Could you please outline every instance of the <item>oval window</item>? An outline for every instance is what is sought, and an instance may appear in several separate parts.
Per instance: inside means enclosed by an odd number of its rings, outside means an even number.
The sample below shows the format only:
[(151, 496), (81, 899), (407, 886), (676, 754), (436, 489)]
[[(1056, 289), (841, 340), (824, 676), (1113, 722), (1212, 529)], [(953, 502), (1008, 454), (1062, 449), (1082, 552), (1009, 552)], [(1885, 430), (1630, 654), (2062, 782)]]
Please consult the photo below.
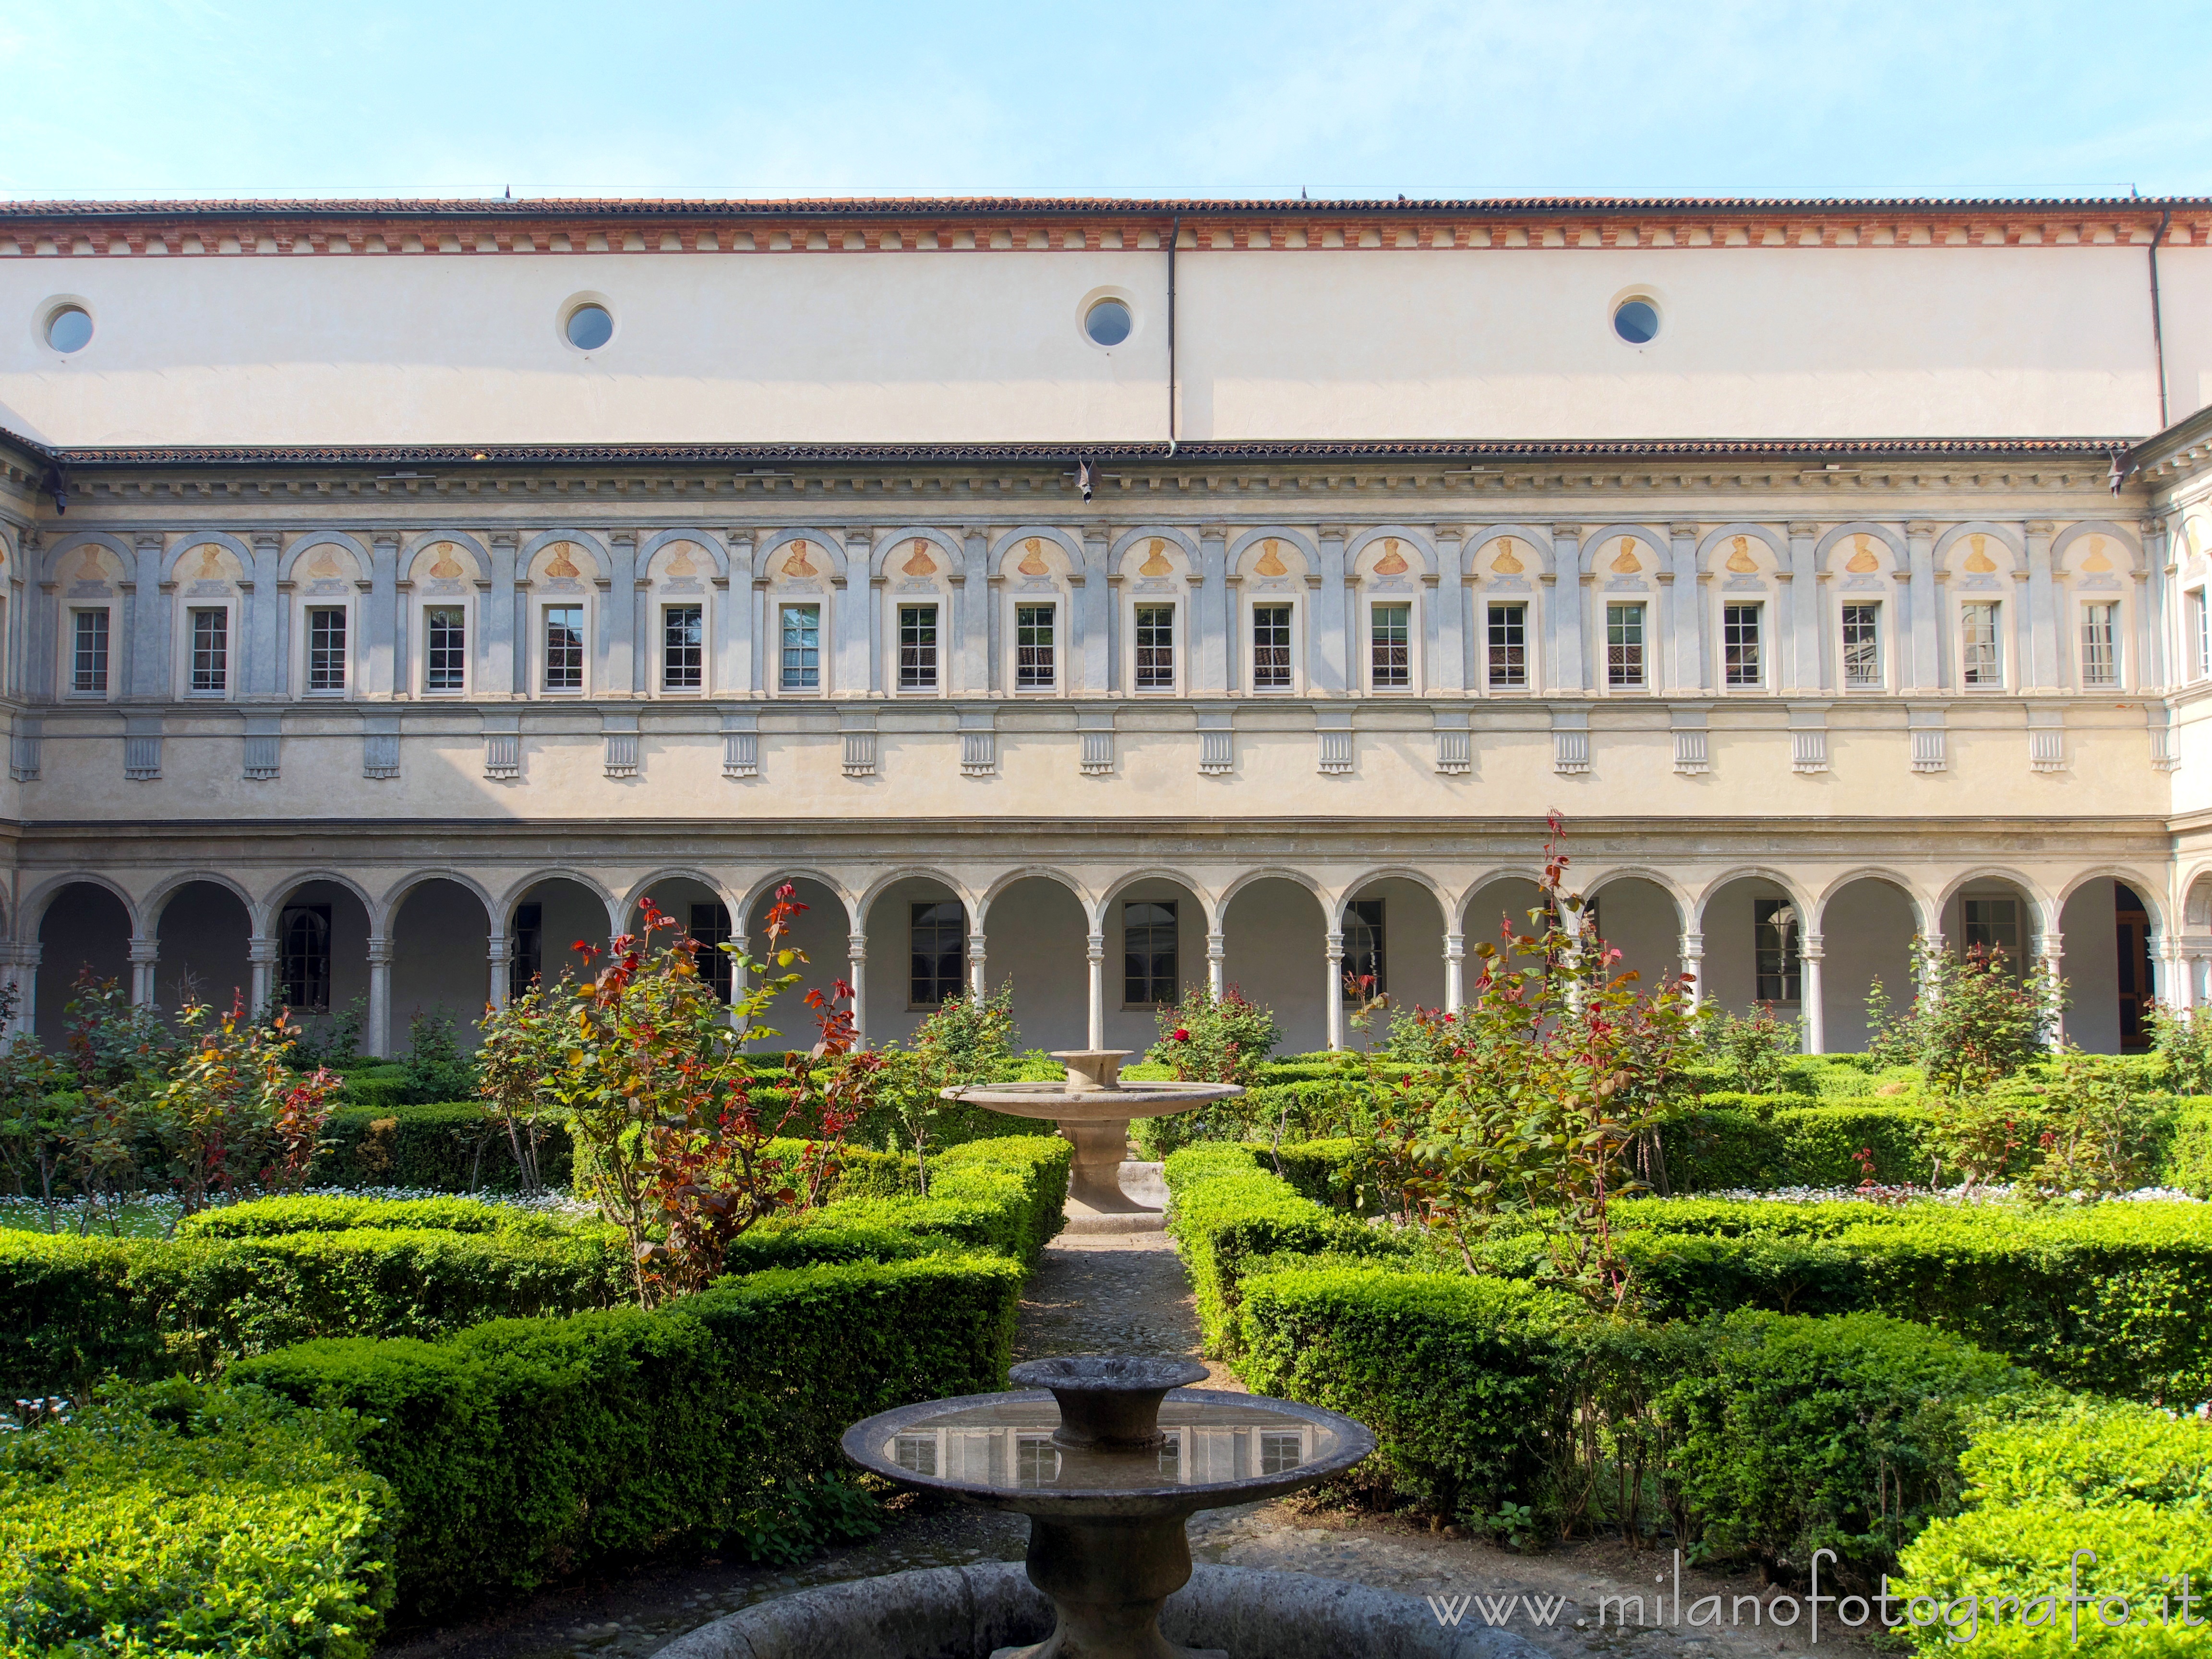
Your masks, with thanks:
[(592, 351), (604, 346), (611, 339), (613, 328), (611, 314), (605, 307), (594, 303), (586, 303), (576, 307), (568, 313), (565, 325), (566, 337), (570, 343), (580, 350)]
[(1613, 326), (1617, 336), (1626, 343), (1640, 345), (1650, 342), (1658, 331), (1659, 316), (1655, 306), (1647, 299), (1633, 298), (1620, 303), (1613, 314)]
[(65, 305), (55, 309), (46, 319), (45, 335), (47, 343), (56, 351), (66, 354), (77, 352), (90, 342), (94, 331), (92, 320), (88, 312), (79, 306)]
[(1129, 307), (1121, 300), (1109, 298), (1100, 300), (1091, 307), (1085, 315), (1085, 332), (1091, 342), (1103, 347), (1114, 347), (1124, 342), (1132, 332), (1133, 320)]

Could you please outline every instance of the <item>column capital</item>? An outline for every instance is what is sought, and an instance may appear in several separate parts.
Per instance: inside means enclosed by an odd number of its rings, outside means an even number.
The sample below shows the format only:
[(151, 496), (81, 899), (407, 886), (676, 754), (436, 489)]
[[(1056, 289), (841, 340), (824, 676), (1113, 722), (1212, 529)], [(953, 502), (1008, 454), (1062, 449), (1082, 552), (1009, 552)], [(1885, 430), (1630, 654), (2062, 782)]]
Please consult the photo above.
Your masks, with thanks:
[(160, 957), (159, 939), (134, 935), (129, 941), (128, 960), (133, 966), (158, 964)]
[(1825, 956), (1824, 936), (1819, 933), (1807, 932), (1800, 934), (1800, 954), (1802, 958), (1807, 960), (1820, 960)]
[(278, 958), (280, 941), (275, 937), (255, 935), (249, 938), (248, 958), (250, 963), (258, 964), (274, 963)]
[(1680, 935), (1680, 955), (1688, 958), (1702, 957), (1705, 941), (1705, 937), (1701, 931), (1686, 931)]
[(1086, 958), (1093, 962), (1103, 961), (1105, 954), (1105, 935), (1098, 931), (1085, 934)]
[(856, 961), (865, 961), (866, 957), (866, 935), (860, 932), (854, 932), (848, 934), (848, 958)]
[(1344, 935), (1340, 931), (1332, 930), (1326, 934), (1326, 953), (1331, 960), (1341, 960), (1344, 949)]
[(513, 957), (514, 942), (511, 936), (504, 934), (495, 934), (489, 939), (487, 951), (488, 961), (495, 965), (510, 962)]
[(1463, 959), (1466, 952), (1466, 941), (1464, 933), (1458, 932), (1448, 932), (1443, 935), (1445, 957), (1449, 959)]
[(389, 966), (392, 957), (392, 943), (390, 936), (373, 933), (367, 938), (365, 951), (366, 957), (372, 966)]

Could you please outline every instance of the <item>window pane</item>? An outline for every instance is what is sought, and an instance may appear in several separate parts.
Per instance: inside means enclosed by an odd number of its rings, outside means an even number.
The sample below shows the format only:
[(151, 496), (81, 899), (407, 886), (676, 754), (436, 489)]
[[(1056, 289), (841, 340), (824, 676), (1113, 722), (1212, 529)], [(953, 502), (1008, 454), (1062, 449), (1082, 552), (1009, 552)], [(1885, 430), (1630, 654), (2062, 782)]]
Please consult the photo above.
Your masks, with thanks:
[(1174, 608), (1162, 605), (1138, 605), (1135, 610), (1136, 684), (1139, 690), (1173, 690), (1175, 683), (1173, 638)]
[(1756, 605), (1728, 605), (1723, 607), (1723, 637), (1725, 682), (1729, 686), (1758, 686), (1763, 683), (1760, 653), (1760, 622), (1762, 607)]
[(1344, 927), (1342, 969), (1347, 982), (1346, 999), (1349, 1001), (1380, 994), (1388, 989), (1385, 967), (1383, 900), (1355, 900), (1348, 905)]
[(1968, 950), (2000, 951), (2016, 966), (2021, 961), (2019, 902), (2013, 897), (1964, 898), (1961, 904), (1965, 948)]
[(1763, 1003), (1801, 1001), (1802, 974), (1798, 921), (1794, 905), (1786, 899), (1754, 899), (1755, 999)]
[(814, 605), (784, 605), (781, 611), (781, 686), (786, 690), (815, 690), (820, 686), (820, 606)]
[(730, 916), (726, 906), (718, 902), (693, 902), (690, 904), (686, 933), (700, 945), (696, 960), (701, 979), (712, 987), (718, 999), (726, 1005), (732, 999), (733, 985), (732, 958), (719, 947), (732, 938)]
[(282, 1000), (294, 1014), (321, 1014), (329, 1011), (331, 952), (331, 906), (319, 904), (284, 907), (280, 921)]
[(543, 974), (543, 908), (540, 902), (525, 902), (516, 906), (510, 962), (510, 995), (516, 998), (525, 994)]
[(939, 682), (938, 606), (934, 605), (900, 605), (898, 613), (900, 635), (899, 684), (902, 690), (934, 690)]
[(108, 687), (109, 611), (103, 609), (74, 612), (74, 642), (71, 690), (78, 693), (105, 694)]
[(1488, 684), (1495, 689), (1526, 688), (1528, 682), (1526, 620), (1526, 604), (1500, 604), (1489, 606), (1487, 615)]
[(664, 690), (692, 690), (703, 688), (703, 605), (671, 605), (664, 608), (663, 643)]
[(1376, 687), (1407, 687), (1410, 684), (1410, 605), (1406, 604), (1378, 605), (1370, 607), (1371, 684)]
[(1645, 683), (1644, 653), (1644, 605), (1641, 604), (1613, 604), (1607, 606), (1607, 682), (1611, 687), (1642, 687)]
[(910, 1001), (916, 1007), (933, 1007), (963, 991), (965, 930), (963, 906), (957, 902), (916, 902), (911, 906), (911, 957)]
[(1842, 606), (1844, 669), (1846, 687), (1878, 687), (1882, 684), (1879, 639), (1879, 606), (1871, 603)]
[(227, 664), (228, 612), (226, 609), (194, 609), (191, 613), (191, 646), (190, 690), (195, 693), (221, 693), (227, 687)]
[(1262, 605), (1253, 607), (1253, 683), (1255, 690), (1288, 689), (1292, 685), (1291, 651), (1291, 607), (1286, 605)]
[(433, 607), (425, 611), (426, 646), (426, 690), (432, 691), (460, 691), (465, 688), (465, 611), (461, 607)]
[(1961, 681), (1966, 686), (2002, 684), (2002, 667), (1997, 627), (1998, 605), (1991, 601), (1965, 604), (1961, 608)]
[(316, 607), (307, 611), (307, 689), (313, 691), (343, 690), (346, 682), (347, 612), (341, 607)]
[(545, 653), (544, 689), (550, 691), (580, 690), (583, 688), (583, 608), (580, 606), (555, 606), (545, 609)]
[(2083, 607), (2082, 680), (2087, 686), (2116, 686), (2118, 683), (2118, 603), (2100, 603)]
[(1017, 605), (1016, 617), (1017, 672), (1017, 690), (1052, 690), (1055, 681), (1054, 639), (1054, 605)]
[(1127, 902), (1124, 907), (1125, 1003), (1131, 1006), (1172, 1004), (1180, 998), (1177, 969), (1176, 904), (1171, 902)]

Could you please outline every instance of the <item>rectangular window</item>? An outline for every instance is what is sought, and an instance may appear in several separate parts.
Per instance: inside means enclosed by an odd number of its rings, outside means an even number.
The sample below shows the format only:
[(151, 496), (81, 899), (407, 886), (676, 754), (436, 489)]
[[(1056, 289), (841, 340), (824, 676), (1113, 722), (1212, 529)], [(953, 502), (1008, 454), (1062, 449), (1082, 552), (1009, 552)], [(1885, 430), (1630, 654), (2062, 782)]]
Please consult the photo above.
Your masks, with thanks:
[(325, 692), (343, 691), (346, 685), (347, 643), (348, 640), (347, 611), (342, 607), (313, 607), (307, 610), (307, 690)]
[(544, 611), (544, 668), (543, 689), (550, 692), (582, 690), (584, 681), (584, 612), (581, 605), (548, 606)]
[(720, 902), (692, 902), (689, 907), (687, 933), (700, 946), (696, 960), (701, 979), (711, 986), (719, 1000), (726, 1004), (731, 1002), (733, 985), (732, 958), (720, 947), (732, 937), (728, 908)]
[(1526, 689), (1528, 683), (1527, 649), (1527, 604), (1492, 604), (1487, 610), (1487, 672), (1489, 687), (1498, 690)]
[(1406, 604), (1376, 604), (1370, 607), (1370, 684), (1376, 689), (1410, 687), (1410, 605)]
[(331, 969), (331, 908), (329, 904), (288, 905), (282, 912), (280, 929), (282, 998), (285, 1006), (295, 1014), (323, 1014), (329, 1011)]
[(2194, 649), (2194, 678), (2201, 678), (2212, 675), (2212, 604), (2209, 604), (2205, 592), (2200, 589), (2190, 594)]
[(1135, 607), (1135, 684), (1138, 690), (1171, 690), (1175, 688), (1174, 640), (1174, 607), (1146, 605)]
[(911, 958), (910, 999), (913, 1007), (934, 1007), (963, 993), (965, 940), (964, 907), (957, 901), (913, 903), (911, 909)]
[(934, 605), (909, 605), (898, 607), (899, 645), (899, 690), (908, 691), (933, 691), (939, 687), (938, 606)]
[(222, 694), (228, 687), (228, 610), (224, 608), (191, 609), (189, 618), (191, 631), (190, 691), (195, 694)]
[(2002, 663), (1998, 630), (1998, 605), (1995, 602), (1972, 602), (1961, 605), (1961, 684), (1967, 686), (2000, 686), (2002, 683)]
[(1755, 1000), (1763, 1003), (1796, 1003), (1802, 997), (1802, 963), (1798, 949), (1798, 920), (1795, 907), (1788, 899), (1765, 898), (1754, 900)]
[(1607, 686), (1618, 689), (1642, 688), (1645, 684), (1644, 624), (1645, 607), (1642, 603), (1607, 604)]
[(781, 688), (786, 690), (812, 690), (821, 688), (820, 636), (821, 607), (817, 605), (786, 605), (781, 611)]
[(430, 692), (459, 692), (465, 690), (466, 631), (465, 610), (460, 607), (432, 607), (425, 610), (425, 690)]
[(1256, 605), (1252, 609), (1253, 643), (1253, 683), (1255, 690), (1289, 690), (1292, 687), (1291, 662), (1291, 607), (1287, 605)]
[(1346, 982), (1346, 1000), (1358, 1000), (1379, 995), (1387, 990), (1383, 900), (1353, 900), (1347, 907), (1344, 923), (1342, 969)]
[(541, 977), (543, 968), (543, 908), (540, 902), (524, 902), (516, 907), (513, 929), (512, 951), (510, 957), (510, 997), (520, 998)]
[(70, 689), (74, 693), (105, 695), (108, 689), (109, 659), (109, 610), (104, 609), (78, 611), (73, 613), (73, 650)]
[(1723, 605), (1723, 643), (1725, 684), (1731, 687), (1756, 687), (1763, 684), (1760, 642), (1761, 605), (1752, 604), (1731, 604)]
[(2081, 676), (2084, 687), (2116, 687), (2119, 683), (2119, 663), (2118, 642), (2118, 604), (2108, 602), (2087, 605), (2083, 609)]
[(1846, 604), (1841, 607), (1844, 682), (1847, 688), (1862, 689), (1880, 688), (1883, 684), (1880, 644), (1879, 617), (1880, 605), (1874, 604)]
[(1020, 605), (1016, 607), (1016, 690), (1050, 690), (1055, 684), (1054, 606), (1048, 605)]
[(1125, 1004), (1131, 1006), (1170, 1005), (1179, 1000), (1176, 904), (1172, 902), (1126, 902), (1123, 908), (1125, 959)]
[(663, 611), (663, 685), (665, 691), (685, 691), (703, 690), (703, 605), (665, 605)]
[(2016, 898), (2003, 896), (1969, 897), (1961, 900), (1964, 945), (1968, 951), (2002, 951), (2007, 960), (2016, 966), (2021, 963), (2020, 906)]

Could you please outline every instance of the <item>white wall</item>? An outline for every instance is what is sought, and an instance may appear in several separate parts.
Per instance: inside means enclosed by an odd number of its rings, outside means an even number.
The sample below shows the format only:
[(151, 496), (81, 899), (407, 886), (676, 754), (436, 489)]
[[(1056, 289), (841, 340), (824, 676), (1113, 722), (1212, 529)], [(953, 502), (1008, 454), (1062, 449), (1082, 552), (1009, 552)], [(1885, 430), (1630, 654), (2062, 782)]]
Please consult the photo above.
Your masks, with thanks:
[(1855, 1052), (1864, 1048), (1868, 1033), (1865, 1000), (1873, 981), (1879, 977), (1894, 1013), (1908, 1012), (1915, 996), (1911, 944), (1917, 930), (1912, 902), (1902, 890), (1887, 882), (1870, 878), (1850, 883), (1831, 896), (1820, 922), (1824, 949), (1823, 1000), (1826, 1046), (1832, 1052)]
[(1254, 882), (1237, 893), (1224, 914), (1224, 981), (1251, 1000), (1273, 1009), (1283, 1032), (1279, 1054), (1310, 1053), (1328, 1046), (1328, 1026), (1323, 988), (1328, 969), (1322, 906), (1306, 889), (1285, 879), (1271, 878)]
[[(995, 897), (985, 918), (988, 978), (994, 989), (1011, 979), (1013, 988), (1012, 1006), (1020, 1049), (1066, 1050), (1084, 1048), (1087, 1036), (1087, 922), (1082, 902), (1063, 884), (1038, 876), (1014, 882)], [(1120, 967), (1112, 950), (1117, 939), (1109, 939), (1109, 969)], [(1109, 990), (1109, 1007), (1117, 1001), (1118, 981)]]

